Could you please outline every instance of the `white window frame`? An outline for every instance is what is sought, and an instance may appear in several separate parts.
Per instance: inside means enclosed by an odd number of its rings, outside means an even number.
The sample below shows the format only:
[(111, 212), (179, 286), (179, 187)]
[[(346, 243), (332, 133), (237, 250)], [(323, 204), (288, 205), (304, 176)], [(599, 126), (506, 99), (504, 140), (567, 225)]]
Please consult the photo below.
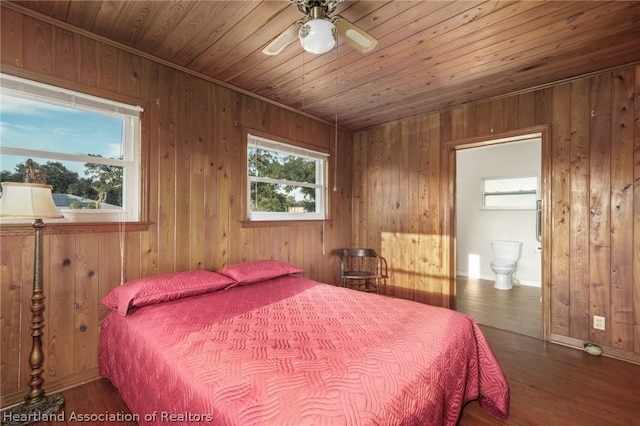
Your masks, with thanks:
[(0, 155), (14, 155), (43, 158), (49, 160), (75, 161), (80, 162), (123, 167), (122, 209), (115, 210), (69, 209), (60, 208), (65, 219), (52, 219), (47, 222), (97, 222), (140, 221), (140, 206), (141, 185), (140, 170), (141, 133), (140, 118), (142, 107), (130, 105), (10, 75), (0, 73), (0, 94), (9, 94), (13, 96), (61, 106), (115, 116), (123, 119), (123, 160), (79, 154), (72, 154), (4, 146), (0, 143)]
[[(525, 176), (488, 177), (482, 178), (481, 188), (482, 196), (482, 210), (536, 210), (536, 201), (539, 197), (540, 189), (540, 180), (538, 175), (527, 175)], [(518, 179), (535, 179), (536, 185), (535, 189), (519, 189), (500, 191), (487, 191), (487, 182), (492, 181), (504, 181), (515, 180)], [(519, 197), (523, 195), (533, 195), (533, 200), (532, 204), (511, 204), (487, 205), (487, 197), (495, 196), (508, 197), (510, 196)]]
[[(328, 153), (313, 150), (274, 140), (248, 133), (246, 150), (247, 156), (246, 166), (247, 192), (247, 217), (249, 221), (280, 221), (303, 220), (326, 220), (326, 210), (328, 206), (327, 181)], [(315, 184), (275, 179), (267, 177), (249, 176), (249, 148), (259, 148), (313, 160), (317, 162)], [(253, 182), (289, 185), (311, 188), (315, 189), (316, 212), (257, 212), (251, 211), (251, 186)]]

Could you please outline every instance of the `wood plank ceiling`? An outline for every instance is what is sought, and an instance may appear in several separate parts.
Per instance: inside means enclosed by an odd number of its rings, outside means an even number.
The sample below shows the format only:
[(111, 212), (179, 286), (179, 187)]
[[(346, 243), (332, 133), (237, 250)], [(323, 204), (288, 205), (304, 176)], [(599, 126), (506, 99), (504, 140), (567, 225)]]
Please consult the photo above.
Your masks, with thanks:
[(55, 1), (2, 1), (25, 12), (44, 15), (117, 42), (169, 62), (226, 85), (248, 92), (333, 123), (337, 114), (339, 127), (355, 131), (384, 123), (518, 91), (601, 70), (640, 61), (640, 1), (512, 1), (343, 1), (333, 14), (340, 14), (379, 39), (378, 48), (364, 55), (343, 41), (331, 52), (321, 55), (305, 54), (297, 41), (277, 56), (267, 56), (262, 53), (264, 46), (303, 14), (287, 1)]

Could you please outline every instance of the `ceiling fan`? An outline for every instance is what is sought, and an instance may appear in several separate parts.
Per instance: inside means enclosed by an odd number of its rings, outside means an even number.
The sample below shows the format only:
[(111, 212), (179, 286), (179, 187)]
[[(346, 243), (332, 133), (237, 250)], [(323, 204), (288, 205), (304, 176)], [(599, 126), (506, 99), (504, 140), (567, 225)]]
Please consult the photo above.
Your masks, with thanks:
[(333, 17), (329, 16), (342, 0), (288, 0), (293, 4), (306, 16), (296, 21), (274, 39), (262, 50), (265, 55), (277, 55), (298, 38), (305, 51), (316, 54), (326, 53), (335, 46), (339, 35), (361, 52), (365, 53), (374, 49), (377, 44), (377, 40), (365, 31), (346, 19), (339, 15)]

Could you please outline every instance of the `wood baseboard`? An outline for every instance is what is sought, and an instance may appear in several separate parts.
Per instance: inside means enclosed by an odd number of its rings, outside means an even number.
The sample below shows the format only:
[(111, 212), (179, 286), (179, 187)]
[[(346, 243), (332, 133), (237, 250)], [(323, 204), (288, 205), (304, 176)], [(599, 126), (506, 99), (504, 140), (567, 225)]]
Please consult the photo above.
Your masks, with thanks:
[[(598, 344), (602, 350), (602, 355), (605, 356), (618, 359), (640, 365), (640, 353), (622, 350), (612, 347)], [(551, 334), (551, 342), (582, 350), (584, 344), (589, 342), (578, 339), (555, 334)]]
[[(44, 385), (46, 393), (50, 394), (64, 391), (71, 388), (99, 379), (100, 377), (97, 366), (80, 372), (65, 376), (59, 379), (48, 379)], [(23, 402), (25, 396), (29, 391), (28, 387), (25, 387), (19, 390), (5, 395), (1, 395), (0, 402), (0, 410), (4, 410), (17, 405)]]

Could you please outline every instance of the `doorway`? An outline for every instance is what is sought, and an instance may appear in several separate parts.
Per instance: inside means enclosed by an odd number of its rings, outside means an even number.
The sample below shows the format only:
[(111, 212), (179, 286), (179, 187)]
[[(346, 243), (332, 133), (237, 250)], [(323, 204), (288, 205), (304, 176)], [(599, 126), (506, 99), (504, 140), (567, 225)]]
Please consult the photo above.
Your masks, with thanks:
[[(455, 216), (455, 299), (456, 310), (465, 313), (481, 324), (538, 338), (545, 338), (545, 301), (544, 280), (542, 232), (542, 212), (535, 200), (544, 198), (543, 184), (545, 180), (542, 167), (543, 136), (541, 132), (452, 145), (455, 188), (453, 196)], [(490, 265), (493, 258), (491, 242), (496, 240), (518, 241), (522, 243), (521, 255), (512, 278), (513, 286), (509, 289), (494, 289), (496, 275)], [(521, 182), (535, 182), (535, 187), (513, 188), (509, 185), (521, 185)], [(497, 181), (505, 188), (495, 191), (491, 189)]]

